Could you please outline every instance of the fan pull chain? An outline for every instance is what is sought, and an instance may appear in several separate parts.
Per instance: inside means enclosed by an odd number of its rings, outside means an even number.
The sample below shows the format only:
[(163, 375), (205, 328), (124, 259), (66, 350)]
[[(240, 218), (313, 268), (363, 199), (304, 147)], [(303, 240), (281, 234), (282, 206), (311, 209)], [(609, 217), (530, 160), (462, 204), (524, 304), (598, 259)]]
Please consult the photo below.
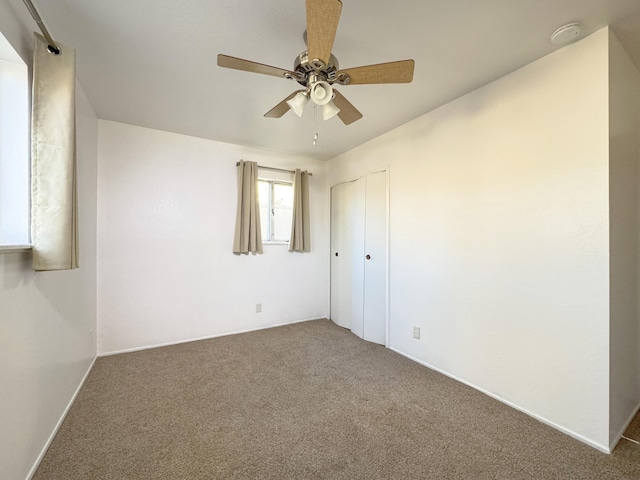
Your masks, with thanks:
[(315, 146), (316, 146), (318, 138), (318, 136), (317, 129), (318, 131), (317, 124), (317, 106), (314, 102), (314, 121), (315, 133), (313, 139), (312, 145)]

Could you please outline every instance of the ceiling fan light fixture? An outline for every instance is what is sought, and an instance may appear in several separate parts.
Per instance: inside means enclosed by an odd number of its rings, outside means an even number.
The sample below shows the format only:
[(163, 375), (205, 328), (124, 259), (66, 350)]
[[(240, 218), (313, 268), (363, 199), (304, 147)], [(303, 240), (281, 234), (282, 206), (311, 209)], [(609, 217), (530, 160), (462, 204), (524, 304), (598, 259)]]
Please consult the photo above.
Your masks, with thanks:
[(312, 85), (310, 91), (310, 96), (314, 103), (321, 106), (328, 104), (332, 100), (333, 96), (333, 90), (331, 86), (328, 82), (324, 81), (318, 81)]
[(308, 92), (299, 92), (291, 99), (286, 102), (289, 106), (291, 110), (293, 110), (296, 115), (300, 117), (302, 116), (304, 109), (308, 102), (309, 98)]
[(333, 101), (331, 101), (326, 104), (322, 106), (322, 110), (323, 120), (327, 120), (334, 117), (336, 115), (340, 112), (340, 109), (335, 105)]

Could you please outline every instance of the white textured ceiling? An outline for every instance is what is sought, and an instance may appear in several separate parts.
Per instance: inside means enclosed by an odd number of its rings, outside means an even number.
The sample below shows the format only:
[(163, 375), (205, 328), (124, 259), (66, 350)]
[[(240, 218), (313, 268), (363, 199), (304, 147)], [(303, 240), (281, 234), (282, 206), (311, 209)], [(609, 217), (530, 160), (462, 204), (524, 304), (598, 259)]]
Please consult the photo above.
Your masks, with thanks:
[[(341, 87), (341, 91), (365, 116), (348, 127), (336, 117), (328, 121), (318, 120), (319, 143), (313, 147), (314, 115), (310, 104), (301, 119), (290, 112), (280, 119), (266, 119), (262, 115), (298, 87), (293, 81), (217, 67), (216, 54), (221, 53), (291, 70), (295, 57), (306, 49), (302, 37), (305, 27), (305, 0), (34, 0), (54, 39), (77, 48), (77, 76), (100, 118), (223, 141), (325, 159), (355, 147), (557, 49), (548, 39), (554, 29), (571, 21), (582, 22), (585, 36), (610, 24), (635, 61), (640, 66), (640, 0), (345, 0), (333, 50), (342, 68), (413, 58), (416, 62), (414, 83), (395, 85), (357, 85)], [(21, 0), (9, 0), (15, 9), (24, 8)]]

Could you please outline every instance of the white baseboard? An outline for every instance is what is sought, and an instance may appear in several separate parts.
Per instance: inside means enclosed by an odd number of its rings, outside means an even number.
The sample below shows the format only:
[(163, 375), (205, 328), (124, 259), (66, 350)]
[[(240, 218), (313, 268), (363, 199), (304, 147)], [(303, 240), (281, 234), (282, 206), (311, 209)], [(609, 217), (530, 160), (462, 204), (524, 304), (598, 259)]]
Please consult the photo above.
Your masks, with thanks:
[[(631, 414), (621, 429), (613, 438), (610, 444), (610, 451), (613, 451), (621, 439), (624, 433), (640, 410), (640, 402), (633, 410)], [(633, 440), (638, 440), (637, 438)]]
[(227, 332), (200, 337), (173, 341), (125, 349), (115, 351), (103, 352), (98, 353), (98, 357), (105, 357), (119, 354), (139, 351), (156, 348), (203, 340), (205, 340), (237, 334), (263, 330), (273, 328), (299, 323), (309, 321), (325, 319), (327, 317), (313, 317), (315, 318), (310, 318), (281, 323), (260, 327), (248, 329)]
[(28, 474), (25, 480), (30, 480), (35, 473), (46, 453), (57, 433), (68, 413), (82, 387), (92, 369), (97, 357), (94, 357), (89, 366), (82, 379), (68, 403), (66, 407), (49, 437)]
[(477, 390), (509, 406), (534, 418), (542, 423), (547, 425), (588, 445), (604, 453), (610, 454), (612, 450), (607, 446), (597, 443), (571, 430), (557, 424), (523, 408), (495, 394), (473, 384), (452, 374), (409, 355), (402, 351), (393, 347), (388, 347), (393, 351), (415, 362)]

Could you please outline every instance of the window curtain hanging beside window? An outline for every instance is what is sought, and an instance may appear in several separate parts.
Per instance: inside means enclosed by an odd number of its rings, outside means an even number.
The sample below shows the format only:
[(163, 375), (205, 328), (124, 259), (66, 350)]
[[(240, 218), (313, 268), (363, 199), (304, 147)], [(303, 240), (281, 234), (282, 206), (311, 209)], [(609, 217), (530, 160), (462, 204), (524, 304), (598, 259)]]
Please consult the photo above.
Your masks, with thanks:
[(303, 171), (296, 169), (294, 174), (293, 187), (293, 200), (292, 219), (291, 234), (289, 248), (289, 252), (310, 252), (310, 226), (309, 203), (309, 175), (307, 171)]
[(240, 161), (237, 167), (237, 189), (238, 189), (236, 222), (233, 249), (233, 254), (263, 253), (262, 239), (259, 210), (259, 201), (257, 193), (258, 175), (258, 166), (256, 162)]
[(78, 268), (77, 180), (75, 122), (75, 50), (59, 44), (61, 55), (53, 55), (47, 49), (48, 43), (41, 35), (36, 33), (35, 40), (33, 75), (31, 151), (31, 241), (33, 248), (33, 270), (64, 270)]

